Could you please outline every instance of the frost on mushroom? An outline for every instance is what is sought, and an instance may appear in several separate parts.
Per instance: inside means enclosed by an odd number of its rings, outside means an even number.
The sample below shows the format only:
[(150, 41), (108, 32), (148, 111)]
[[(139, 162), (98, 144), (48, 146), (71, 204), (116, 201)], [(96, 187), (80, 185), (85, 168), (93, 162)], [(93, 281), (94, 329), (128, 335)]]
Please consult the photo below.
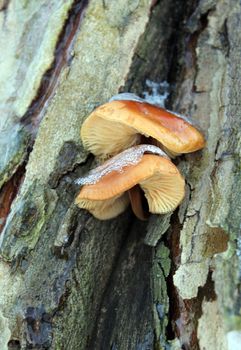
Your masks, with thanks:
[(180, 203), (184, 195), (184, 180), (176, 167), (161, 150), (156, 147), (148, 145), (142, 145), (126, 151), (103, 164), (102, 166), (94, 170), (84, 179), (79, 179), (78, 183), (85, 183), (76, 199), (76, 204), (81, 208), (89, 210), (95, 217), (102, 220), (112, 218), (118, 215), (125, 210), (129, 202), (129, 200), (126, 192), (128, 192), (131, 200), (131, 204), (134, 212), (139, 218), (143, 218), (140, 202), (140, 198), (136, 193), (132, 197), (132, 189), (139, 185), (145, 196), (151, 213), (163, 214), (174, 210)]
[(146, 102), (145, 100), (138, 96), (133, 93), (125, 92), (124, 93), (120, 93), (110, 98), (109, 102), (116, 101), (121, 101), (125, 100), (130, 101), (135, 101), (143, 103)]
[(113, 171), (121, 172), (125, 166), (137, 164), (145, 153), (149, 153), (156, 154), (168, 158), (165, 152), (164, 152), (159, 148), (155, 146), (151, 145), (140, 145), (128, 149), (110, 159), (103, 164), (96, 168), (90, 171), (88, 175), (77, 179), (75, 183), (79, 185), (95, 184), (97, 182), (104, 176)]
[(204, 147), (205, 141), (201, 133), (188, 122), (187, 119), (164, 109), (147, 103), (139, 98), (128, 93), (123, 95), (123, 99), (119, 96), (115, 97), (109, 102), (95, 109), (85, 121), (82, 126), (81, 131), (81, 137), (84, 147), (86, 148), (99, 158), (104, 159), (117, 154), (128, 148), (140, 143), (145, 137), (145, 143), (156, 144), (172, 155), (192, 152), (200, 149)]

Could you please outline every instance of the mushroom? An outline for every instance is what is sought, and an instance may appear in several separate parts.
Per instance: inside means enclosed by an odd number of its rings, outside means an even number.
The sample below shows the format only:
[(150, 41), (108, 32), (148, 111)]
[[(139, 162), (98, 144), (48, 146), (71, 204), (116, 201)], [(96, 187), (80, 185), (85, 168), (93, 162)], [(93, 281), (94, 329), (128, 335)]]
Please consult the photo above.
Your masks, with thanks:
[(132, 207), (135, 214), (142, 219), (147, 218), (140, 205), (140, 196), (136, 187), (138, 184), (143, 191), (149, 206), (149, 212), (159, 214), (163, 214), (174, 210), (180, 203), (184, 195), (184, 189), (185, 183), (183, 178), (176, 167), (162, 150), (155, 146), (151, 145), (140, 145), (131, 148), (110, 159), (99, 167), (91, 171), (88, 176), (79, 179), (75, 182), (83, 186), (75, 201), (78, 206), (88, 210), (98, 219), (103, 220), (114, 218), (125, 210), (129, 203), (127, 192), (128, 190)]
[(186, 118), (164, 109), (144, 102), (139, 97), (133, 97), (129, 94), (124, 96), (121, 101), (122, 93), (109, 102), (96, 108), (83, 123), (81, 130), (81, 137), (84, 147), (100, 158), (105, 159), (118, 153), (134, 145), (141, 143), (141, 135), (147, 138), (152, 138), (156, 140), (157, 144), (173, 157), (179, 154), (192, 152), (204, 148), (205, 142), (203, 135), (190, 123), (190, 121)]

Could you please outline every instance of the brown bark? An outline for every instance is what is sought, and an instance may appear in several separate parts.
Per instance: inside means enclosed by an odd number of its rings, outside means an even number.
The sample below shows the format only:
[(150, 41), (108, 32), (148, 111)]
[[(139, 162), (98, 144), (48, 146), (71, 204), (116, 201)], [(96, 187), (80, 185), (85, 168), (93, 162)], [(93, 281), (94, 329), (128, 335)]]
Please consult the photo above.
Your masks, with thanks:
[[(241, 16), (241, 5), (235, 0), (217, 1), (138, 1), (61, 1), (17, 2), (0, 0), (0, 47), (5, 49), (4, 61), (0, 62), (1, 82), (1, 101), (3, 120), (0, 138), (1, 213), (0, 316), (0, 349), (174, 349), (235, 349), (240, 332), (240, 211), (241, 203), (240, 160), (240, 56), (239, 51), (241, 36), (237, 29)], [(102, 222), (74, 206), (74, 199), (79, 189), (73, 181), (93, 166), (93, 157), (83, 150), (79, 137), (81, 123), (94, 107), (104, 102), (119, 91), (130, 91), (141, 95), (148, 90), (147, 79), (160, 83), (167, 80), (171, 86), (167, 107), (183, 114), (189, 114), (205, 134), (208, 143), (203, 151), (179, 157), (175, 161), (186, 179), (186, 198), (178, 210), (167, 216), (151, 216), (147, 222), (140, 222), (129, 210), (114, 220)]]

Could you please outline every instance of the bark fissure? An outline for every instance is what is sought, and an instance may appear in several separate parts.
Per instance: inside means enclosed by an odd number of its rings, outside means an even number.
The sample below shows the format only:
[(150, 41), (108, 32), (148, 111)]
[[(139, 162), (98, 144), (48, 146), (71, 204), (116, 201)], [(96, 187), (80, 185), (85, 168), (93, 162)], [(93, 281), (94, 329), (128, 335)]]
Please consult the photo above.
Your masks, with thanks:
[(0, 7), (0, 11), (5, 11), (3, 12), (7, 11), (8, 7), (10, 3), (10, 0), (4, 0), (2, 6)]
[(35, 137), (40, 123), (45, 113), (49, 103), (57, 88), (60, 74), (63, 68), (70, 65), (74, 54), (73, 50), (76, 34), (83, 18), (85, 9), (88, 3), (88, 0), (76, 0), (69, 12), (68, 17), (60, 35), (55, 49), (54, 58), (52, 65), (44, 75), (36, 96), (32, 102), (24, 116), (21, 118), (21, 122), (27, 129)]
[[(194, 315), (194, 321), (201, 317), (202, 299), (198, 293), (196, 299), (185, 301), (181, 296), (173, 281), (173, 277), (180, 266), (181, 262), (181, 252), (179, 247), (180, 243), (178, 238), (177, 243), (173, 246), (168, 240), (173, 263), (171, 271), (167, 281), (168, 293), (170, 300), (170, 313), (169, 324), (167, 330), (167, 335), (168, 339), (173, 339), (177, 336), (181, 341), (181, 345), (183, 349), (199, 349), (199, 345), (197, 335), (198, 322), (196, 321), (193, 323), (189, 314), (190, 310), (186, 311), (186, 316), (183, 318), (176, 314), (177, 310), (181, 311), (185, 305), (185, 303), (190, 303), (190, 309), (195, 305), (198, 305), (199, 313)], [(199, 94), (208, 92), (208, 90), (198, 90), (195, 83), (198, 73), (197, 57), (196, 50), (199, 39), (208, 26), (208, 17), (216, 10), (214, 5), (203, 13), (199, 14), (196, 12), (187, 22), (187, 27), (192, 34), (183, 34), (187, 36), (185, 52), (189, 51), (191, 55), (186, 62), (187, 69), (191, 72), (191, 80), (193, 83), (190, 89), (194, 92)], [(203, 259), (197, 260), (193, 259), (194, 250), (196, 246), (195, 237), (198, 233), (200, 222), (202, 221), (201, 217), (202, 207), (206, 204), (203, 202), (198, 209), (196, 209), (191, 214), (187, 212), (183, 213), (184, 218), (195, 217), (195, 223), (192, 229), (192, 233), (190, 247), (189, 256), (186, 257), (185, 263), (199, 264)], [(175, 224), (175, 220), (179, 221), (177, 217), (172, 221), (173, 233), (179, 237), (181, 232), (183, 229), (183, 224)], [(187, 183), (190, 189), (189, 194), (189, 199), (190, 201), (194, 193), (191, 182), (189, 184), (187, 178)], [(207, 277), (206, 285), (210, 279), (210, 273)], [(216, 149), (219, 142), (220, 138), (217, 138)], [(215, 160), (213, 164), (213, 170), (216, 166)], [(184, 76), (186, 80), (187, 74), (185, 71)], [(179, 324), (177, 324), (177, 319), (179, 319)], [(189, 78), (190, 80), (190, 73), (188, 73)], [(182, 82), (182, 78), (178, 83)], [(190, 336), (186, 336), (188, 332)], [(186, 317), (190, 320), (185, 320)], [(214, 285), (212, 289), (214, 292)], [(175, 99), (175, 93), (173, 97)]]
[[(15, 186), (12, 190), (13, 194), (6, 197), (7, 192), (11, 191), (10, 185), (17, 179), (19, 179), (19, 173), (21, 173), (21, 179), (23, 179), (27, 162), (33, 147), (35, 138), (37, 134), (38, 128), (50, 101), (54, 94), (58, 85), (58, 79), (64, 67), (71, 64), (71, 60), (73, 57), (73, 48), (76, 36), (83, 18), (85, 9), (88, 3), (88, 0), (76, 0), (69, 12), (68, 17), (57, 42), (54, 56), (54, 60), (51, 67), (44, 75), (36, 96), (32, 102), (24, 116), (21, 118), (21, 122), (26, 130), (31, 133), (32, 138), (28, 140), (28, 144), (25, 157), (25, 160), (21, 160), (25, 165), (19, 164), (15, 171), (11, 176), (7, 183), (1, 188), (0, 199), (4, 200), (4, 207), (0, 213), (1, 222), (0, 225), (0, 233), (3, 228), (11, 208), (11, 204), (19, 191), (21, 182), (19, 180), (19, 186)], [(6, 0), (1, 9), (6, 12), (10, 1)]]
[(96, 342), (99, 329), (100, 328), (103, 321), (103, 309), (105, 309), (105, 305), (107, 299), (109, 304), (111, 304), (111, 302), (108, 296), (112, 294), (113, 288), (113, 280), (116, 273), (118, 273), (118, 266), (119, 262), (122, 257), (122, 253), (126, 246), (127, 246), (128, 238), (130, 232), (133, 225), (132, 221), (130, 220), (128, 225), (127, 227), (126, 234), (123, 238), (121, 244), (117, 253), (112, 263), (112, 266), (101, 297), (98, 310), (95, 317), (93, 331), (89, 338), (87, 349), (94, 349), (96, 345), (94, 345)]
[(10, 179), (5, 183), (1, 189), (0, 194), (0, 234), (3, 229), (10, 211), (11, 210), (11, 206), (13, 202), (19, 191), (20, 186), (24, 179), (26, 169), (25, 168), (25, 163), (18, 167), (16, 171)]
[[(171, 260), (171, 269), (170, 273), (166, 279), (167, 283), (167, 287), (170, 304), (169, 305), (169, 321), (166, 330), (167, 339), (170, 341), (179, 338), (181, 349), (186, 350), (200, 350), (197, 334), (198, 320), (202, 314), (202, 304), (203, 300), (208, 301), (216, 300), (216, 296), (214, 283), (212, 279), (212, 271), (210, 270), (205, 284), (203, 287), (199, 287), (196, 298), (188, 299), (183, 299), (174, 283), (173, 278), (174, 275), (181, 263), (180, 234), (183, 228), (183, 223), (181, 224), (176, 213), (172, 218), (171, 223), (171, 227), (168, 232), (164, 237), (166, 243), (170, 250)], [(193, 259), (191, 263), (195, 263)]]

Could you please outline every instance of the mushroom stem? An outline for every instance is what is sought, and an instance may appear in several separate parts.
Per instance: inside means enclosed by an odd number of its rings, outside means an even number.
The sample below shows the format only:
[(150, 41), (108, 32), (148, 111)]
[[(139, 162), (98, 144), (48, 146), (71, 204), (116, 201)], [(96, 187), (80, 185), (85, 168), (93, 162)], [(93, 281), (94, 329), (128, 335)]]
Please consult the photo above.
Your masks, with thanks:
[(139, 185), (136, 185), (128, 191), (129, 196), (131, 204), (132, 209), (137, 218), (138, 218), (143, 221), (148, 219), (149, 215), (150, 214), (143, 209), (142, 196), (141, 189)]

